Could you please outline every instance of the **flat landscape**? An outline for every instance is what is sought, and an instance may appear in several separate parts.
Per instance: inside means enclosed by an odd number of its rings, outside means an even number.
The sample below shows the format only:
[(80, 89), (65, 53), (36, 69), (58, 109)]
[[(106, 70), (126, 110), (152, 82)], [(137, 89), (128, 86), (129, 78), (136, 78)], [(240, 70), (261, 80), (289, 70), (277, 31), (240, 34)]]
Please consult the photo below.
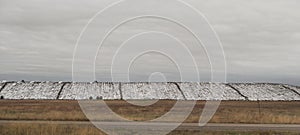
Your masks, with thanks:
[[(158, 131), (148, 127), (155, 126), (159, 131), (171, 127), (177, 124), (179, 119), (183, 118), (184, 122), (169, 134), (214, 134), (218, 135), (227, 134), (240, 134), (244, 135), (269, 134), (300, 134), (300, 87), (283, 84), (261, 83), (215, 83), (181, 82), (154, 83), (140, 82), (136, 83), (104, 82), (27, 82), (23, 81), (17, 82), (6, 82), (4, 81), (0, 83), (0, 134), (11, 135), (19, 134), (38, 135), (42, 134), (45, 135), (64, 134), (71, 135), (84, 135), (89, 134), (94, 135), (106, 134), (95, 126), (100, 124), (104, 124), (117, 134), (137, 134), (130, 128), (142, 130), (154, 132)], [(205, 126), (200, 127), (198, 123), (205, 105), (207, 101), (215, 101), (217, 100), (222, 101), (216, 112), (210, 120)], [(142, 124), (136, 122), (143, 121), (151, 121), (167, 114), (171, 109), (175, 115), (168, 119), (160, 119), (150, 126), (149, 123)], [(89, 103), (84, 109), (92, 109), (93, 118), (88, 119), (81, 108), (84, 101)], [(135, 123), (112, 118), (114, 113), (128, 120), (135, 121)], [(195, 105), (186, 119), (183, 110), (187, 110), (196, 101)], [(107, 105), (112, 112), (95, 112), (102, 109)], [(180, 102), (185, 104), (179, 104), (177, 109), (172, 108)], [(203, 118), (209, 117), (204, 115)]]
[[(197, 134), (201, 133), (210, 134), (254, 134), (288, 134), (295, 135), (300, 133), (300, 101), (222, 101), (216, 113), (206, 126), (198, 128), (197, 123), (206, 101), (197, 101), (197, 102), (192, 112), (183, 124), (169, 134)], [(85, 116), (76, 100), (0, 100), (0, 134), (10, 135), (17, 134), (28, 134), (32, 135), (39, 134), (51, 135), (54, 134), (69, 134), (73, 135), (96, 134), (105, 134), (101, 131), (92, 125)], [(138, 121), (145, 121), (157, 118), (169, 111), (176, 102), (175, 100), (161, 100), (149, 106), (137, 106), (130, 104), (126, 101), (122, 100), (105, 100), (105, 102), (114, 112), (127, 119)], [(106, 118), (106, 123), (113, 125), (123, 124)], [(98, 103), (97, 99), (90, 102)], [(126, 133), (130, 135), (135, 133)], [(165, 123), (163, 120), (161, 123)]]

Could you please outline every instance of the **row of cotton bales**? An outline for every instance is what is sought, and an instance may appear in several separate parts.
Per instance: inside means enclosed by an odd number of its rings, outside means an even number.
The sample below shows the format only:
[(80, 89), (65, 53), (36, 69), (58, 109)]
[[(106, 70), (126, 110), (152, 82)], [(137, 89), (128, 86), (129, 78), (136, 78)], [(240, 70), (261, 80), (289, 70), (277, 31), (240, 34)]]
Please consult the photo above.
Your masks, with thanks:
[(0, 82), (0, 94), (1, 98), (10, 99), (79, 99), (77, 100), (86, 99), (107, 99), (111, 100), (118, 99), (122, 99), (126, 100), (133, 99), (163, 99), (186, 100), (249, 100), (253, 101), (258, 100), (300, 100), (300, 88), (295, 86), (279, 84), (259, 83), (232, 83), (228, 84), (222, 83), (208, 83), (186, 82), (172, 82), (164, 83), (154, 82), (156, 83), (134, 82), (123, 83), (117, 82), (29, 82), (22, 81), (18, 82)]

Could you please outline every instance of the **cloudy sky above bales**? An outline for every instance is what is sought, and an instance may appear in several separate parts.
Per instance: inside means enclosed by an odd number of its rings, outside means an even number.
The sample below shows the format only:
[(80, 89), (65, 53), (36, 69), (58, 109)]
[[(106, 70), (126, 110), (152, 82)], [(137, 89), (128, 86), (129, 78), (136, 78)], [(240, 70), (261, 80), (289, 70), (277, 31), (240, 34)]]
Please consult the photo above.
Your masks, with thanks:
[[(226, 57), (228, 82), (279, 82), (300, 85), (300, 7), (300, 0), (245, 0), (184, 0), (205, 15), (218, 35), (223, 46)], [(88, 1), (80, 0), (30, 0), (22, 1), (0, 0), (0, 80), (68, 80), (72, 80), (72, 65), (73, 51), (77, 40), (83, 28), (92, 16), (115, 1), (109, 0), (92, 0)], [(184, 42), (194, 41), (194, 39), (177, 26), (168, 22), (151, 18), (144, 18), (127, 24), (121, 27), (108, 37), (96, 59), (96, 79), (100, 81), (111, 81), (110, 66), (113, 55), (122, 42), (132, 35), (149, 30), (162, 31), (181, 38)], [(180, 74), (175, 63), (163, 55), (154, 53), (149, 53), (137, 58), (130, 68), (130, 81), (145, 81), (149, 79), (175, 81), (180, 80)], [(188, 46), (197, 63), (201, 81), (210, 81), (209, 64), (203, 49), (192, 46)], [(164, 44), (169, 47), (174, 42), (157, 37), (157, 40), (150, 40), (157, 35), (147, 35), (148, 41), (140, 46), (160, 46)], [(117, 15), (127, 14), (123, 12), (114, 12), (110, 19), (100, 20), (100, 24), (94, 25), (95, 34), (88, 36), (97, 37), (98, 30), (105, 29)], [(181, 69), (187, 78), (183, 81), (195, 81), (194, 65), (187, 62)], [(118, 81), (126, 78), (125, 72), (119, 68), (128, 68), (116, 64), (114, 75)], [(124, 62), (123, 58), (132, 54), (135, 50), (128, 49), (116, 56), (116, 62)], [(85, 66), (81, 66), (77, 68), (82, 72), (76, 76), (83, 81), (86, 79)], [(86, 65), (91, 58), (81, 54), (83, 57), (78, 58), (78, 63), (82, 62), (82, 65)], [(174, 14), (179, 13), (181, 9), (175, 8), (171, 5), (164, 9)], [(182, 58), (191, 59), (180, 49), (176, 54)], [(169, 3), (159, 2), (162, 6)], [(88, 40), (81, 44), (90, 44)], [(128, 9), (128, 13), (136, 11)], [(195, 22), (191, 19), (186, 21)]]

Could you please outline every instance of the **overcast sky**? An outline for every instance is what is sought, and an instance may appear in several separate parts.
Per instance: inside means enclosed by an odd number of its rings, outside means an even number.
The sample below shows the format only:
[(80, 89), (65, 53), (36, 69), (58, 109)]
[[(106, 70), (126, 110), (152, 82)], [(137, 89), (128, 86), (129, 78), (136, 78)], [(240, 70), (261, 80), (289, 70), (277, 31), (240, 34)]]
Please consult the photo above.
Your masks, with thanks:
[[(294, 0), (200, 0), (184, 0), (205, 15), (218, 35), (223, 46), (226, 57), (228, 82), (279, 82), (300, 85), (300, 60), (300, 0)], [(72, 80), (72, 63), (73, 51), (77, 40), (83, 28), (92, 16), (115, 1), (109, 0), (37, 0), (0, 0), (0, 80), (49, 80), (53, 81), (60, 80)], [(153, 31), (162, 31), (181, 38), (184, 42), (192, 42), (194, 39), (177, 26), (171, 23), (151, 18), (139, 19), (117, 29), (106, 41), (100, 51), (96, 61), (96, 78), (100, 81), (110, 81), (110, 64), (115, 51), (123, 41), (140, 32)], [(169, 81), (178, 81), (180, 77), (178, 69), (170, 59), (160, 54), (150, 53), (137, 58), (133, 63), (130, 69), (130, 81), (143, 81), (155, 78), (160, 81), (163, 77)], [(187, 45), (194, 56), (197, 63), (201, 81), (210, 81), (209, 64), (203, 49)], [(167, 48), (176, 43), (151, 34), (139, 40), (147, 41), (140, 46), (160, 46), (164, 43)], [(110, 19), (100, 20), (101, 23), (94, 28), (95, 32), (94, 36), (98, 36), (96, 31), (106, 28), (118, 14), (126, 14), (127, 9), (122, 9), (119, 13), (117, 9)], [(129, 56), (134, 50), (126, 49), (116, 56), (116, 62), (125, 62), (122, 58)], [(187, 76), (194, 76), (193, 65), (186, 63), (182, 69)], [(170, 5), (165, 10), (175, 14), (180, 13), (180, 8), (175, 8)], [(189, 59), (184, 52), (176, 52), (178, 57)], [(117, 67), (116, 76), (122, 79), (119, 75), (126, 74)], [(78, 61), (85, 65), (88, 58), (82, 57)], [(183, 81), (195, 81), (195, 77), (189, 77)], [(80, 73), (78, 76), (84, 81), (85, 75)], [(128, 14), (135, 11), (128, 8)], [(161, 3), (161, 7), (168, 3)], [(189, 22), (196, 22), (190, 18)], [(131, 5), (134, 7), (139, 5)]]

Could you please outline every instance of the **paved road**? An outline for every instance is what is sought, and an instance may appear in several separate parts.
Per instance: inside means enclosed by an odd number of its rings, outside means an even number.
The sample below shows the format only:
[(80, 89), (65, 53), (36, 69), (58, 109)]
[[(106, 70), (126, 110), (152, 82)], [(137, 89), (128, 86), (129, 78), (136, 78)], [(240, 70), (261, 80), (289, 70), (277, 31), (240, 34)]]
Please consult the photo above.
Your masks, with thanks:
[[(300, 124), (239, 124), (217, 123), (209, 123), (202, 127), (198, 127), (198, 123), (183, 123), (176, 129), (179, 130), (197, 130), (218, 131), (224, 131), (228, 130), (233, 131), (271, 131), (296, 131), (300, 133)], [(145, 128), (154, 127), (167, 128), (167, 127), (176, 125), (179, 123), (169, 123), (163, 122), (165, 123), (155, 122), (148, 123), (130, 122), (96, 122), (93, 124), (97, 124), (100, 126), (110, 127), (111, 129), (116, 128), (123, 128), (125, 127), (130, 129), (131, 128)], [(91, 124), (91, 122), (87, 121), (39, 121), (29, 120), (31, 121), (23, 120), (0, 120), (0, 125), (7, 124), (19, 123), (24, 124), (62, 124), (66, 125)]]

